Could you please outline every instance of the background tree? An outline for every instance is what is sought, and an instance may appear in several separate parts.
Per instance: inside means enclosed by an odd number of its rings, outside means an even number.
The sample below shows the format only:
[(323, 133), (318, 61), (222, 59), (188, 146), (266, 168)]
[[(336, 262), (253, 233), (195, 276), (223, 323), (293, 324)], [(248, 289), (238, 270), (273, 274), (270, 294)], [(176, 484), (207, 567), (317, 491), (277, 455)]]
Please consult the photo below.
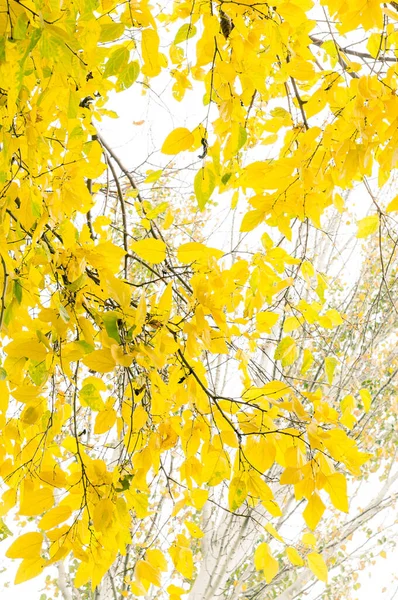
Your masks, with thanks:
[[(375, 189), (383, 187), (395, 167), (396, 107), (395, 9), (376, 2), (364, 8), (351, 1), (341, 4), (225, 2), (176, 2), (172, 9), (143, 2), (39, 4), (9, 0), (1, 14), (0, 74), (2, 82), (0, 180), (2, 184), (2, 225), (0, 241), (2, 354), (0, 475), (6, 485), (0, 510), (3, 516), (14, 510), (22, 520), (38, 521), (34, 529), (14, 540), (6, 556), (21, 560), (16, 583), (34, 577), (53, 564), (60, 564), (60, 588), (66, 597), (150, 595), (176, 600), (191, 588), (192, 597), (259, 595), (265, 587), (284, 599), (301, 590), (311, 574), (326, 583), (334, 552), (370, 515), (391, 504), (390, 487), (395, 478), (391, 463), (396, 410), (389, 397), (395, 373), (395, 274), (394, 197), (384, 212)], [(162, 154), (173, 159), (163, 184), (159, 168), (141, 182), (101, 135), (100, 120), (114, 114), (106, 108), (109, 92), (141, 87), (155, 91), (157, 78), (170, 84), (175, 100), (183, 102), (188, 90), (205, 95), (202, 117), (190, 128), (178, 124), (162, 143)], [(324, 242), (338, 233), (332, 210), (345, 211), (344, 192), (361, 181), (372, 205), (370, 213), (358, 221), (357, 238), (378, 234), (377, 256), (381, 277), (377, 290), (364, 291), (367, 277), (359, 278), (347, 296), (326, 283), (335, 273)], [(210, 210), (212, 195), (225, 193), (233, 211), (244, 204), (243, 239), (228, 251), (204, 243), (204, 234), (190, 216), (195, 213), (191, 201), (174, 202), (168, 190), (180, 176), (185, 152), (201, 153), (190, 182), (199, 210)], [(385, 468), (386, 483), (365, 512), (344, 524), (325, 508), (348, 511), (347, 482)], [(318, 541), (289, 534), (288, 543), (279, 541), (292, 510), (294, 526), (318, 532)], [(240, 541), (240, 552), (223, 551)], [(381, 452), (374, 451), (379, 439), (386, 440)], [(366, 268), (378, 272), (373, 260)], [(377, 186), (369, 179), (377, 171)]]

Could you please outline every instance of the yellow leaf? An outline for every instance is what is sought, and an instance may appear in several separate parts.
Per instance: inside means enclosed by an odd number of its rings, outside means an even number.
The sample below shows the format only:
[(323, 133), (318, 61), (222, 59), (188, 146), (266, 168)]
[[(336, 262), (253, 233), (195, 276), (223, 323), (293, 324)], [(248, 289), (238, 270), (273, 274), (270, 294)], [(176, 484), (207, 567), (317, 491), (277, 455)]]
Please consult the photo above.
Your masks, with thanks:
[(363, 388), (359, 391), (359, 392), (362, 402), (363, 403), (365, 412), (368, 412), (370, 409), (372, 401), (372, 398), (370, 393), (367, 389)]
[(161, 150), (163, 154), (174, 155), (180, 153), (178, 152), (189, 150), (194, 143), (195, 139), (193, 134), (189, 130), (185, 128), (176, 128), (168, 135), (164, 142)]
[(329, 385), (331, 385), (333, 381), (334, 372), (337, 365), (337, 359), (334, 357), (326, 357), (325, 360), (325, 369)]
[(40, 528), (46, 531), (55, 527), (61, 523), (67, 520), (71, 516), (72, 512), (71, 507), (64, 505), (55, 507), (47, 512), (41, 519), (38, 524)]
[(136, 565), (135, 571), (135, 575), (138, 581), (141, 582), (144, 580), (158, 587), (161, 585), (161, 574), (160, 570), (152, 565), (148, 562), (144, 560), (139, 560)]
[(254, 560), (255, 566), (257, 570), (262, 570), (267, 583), (270, 583), (277, 574), (279, 570), (278, 562), (272, 555), (270, 551), (269, 547), (267, 543), (261, 543), (257, 548), (254, 555)]
[(302, 558), (298, 552), (294, 547), (287, 547), (286, 550), (286, 554), (288, 558), (291, 563), (292, 564), (296, 566), (303, 566), (304, 562)]
[(116, 421), (117, 414), (113, 408), (108, 408), (103, 411), (99, 412), (96, 417), (94, 428), (94, 434), (102, 434), (110, 430), (114, 425)]
[(278, 398), (286, 395), (291, 392), (291, 388), (286, 384), (280, 381), (275, 380), (269, 382), (262, 387), (261, 390), (264, 395), (271, 398)]
[(191, 491), (191, 497), (192, 503), (196, 510), (201, 510), (206, 502), (209, 494), (208, 490), (196, 489), (195, 489)]
[(386, 209), (387, 212), (391, 212), (398, 211), (398, 195), (394, 197), (394, 198), (388, 205)]
[(169, 550), (169, 553), (171, 557), (176, 570), (184, 577), (188, 579), (192, 579), (194, 565), (193, 564), (193, 559), (192, 552), (186, 544), (185, 541), (189, 543), (185, 536), (179, 535), (177, 544), (173, 544)]
[(262, 311), (257, 313), (256, 317), (257, 331), (260, 333), (267, 333), (267, 334), (271, 333), (272, 328), (276, 323), (279, 319), (280, 315), (274, 312), (268, 311)]
[(43, 570), (46, 564), (46, 560), (40, 557), (36, 557), (38, 558), (24, 559), (20, 564), (15, 577), (14, 584), (16, 585), (33, 578), (39, 575)]
[(167, 571), (167, 561), (163, 553), (158, 549), (148, 549), (145, 554), (146, 560), (156, 568), (158, 568), (162, 571)]
[(288, 336), (281, 340), (276, 348), (274, 356), (276, 360), (280, 360), (283, 367), (292, 365), (297, 357), (297, 349), (295, 340), (292, 337)]
[(20, 558), (25, 559), (35, 559), (40, 556), (42, 544), (44, 538), (42, 534), (38, 532), (31, 532), (22, 535), (15, 540), (8, 549), (5, 554), (7, 558), (14, 559)]
[(247, 232), (251, 231), (257, 227), (257, 226), (263, 222), (265, 216), (264, 212), (258, 209), (250, 211), (246, 213), (242, 221), (240, 229), (241, 232)]
[(265, 527), (265, 530), (276, 539), (281, 542), (284, 543), (284, 541), (282, 537), (279, 534), (271, 523), (267, 523)]
[(245, 472), (241, 472), (234, 476), (230, 483), (228, 496), (229, 506), (230, 510), (234, 512), (240, 507), (245, 500), (248, 492), (246, 482), (246, 476)]
[(36, 516), (53, 507), (54, 503), (54, 499), (52, 490), (48, 488), (42, 488), (40, 489), (33, 489), (24, 493), (22, 502), (21, 502), (19, 514), (26, 516)]
[(303, 516), (306, 523), (310, 529), (314, 530), (322, 517), (325, 510), (325, 506), (320, 497), (315, 491), (310, 498), (306, 507), (303, 512)]
[(187, 528), (191, 536), (195, 538), (202, 538), (204, 535), (203, 531), (199, 528), (199, 526), (194, 523), (188, 521), (184, 521), (184, 524)]
[(314, 361), (314, 359), (313, 355), (309, 349), (305, 349), (304, 351), (302, 368), (301, 369), (300, 374), (305, 374), (309, 369)]
[(322, 556), (317, 553), (313, 552), (308, 554), (306, 558), (307, 560), (308, 566), (315, 576), (320, 580), (326, 583), (328, 582), (328, 571), (324, 560)]
[(373, 215), (364, 218), (358, 221), (358, 228), (356, 236), (358, 238), (365, 238), (369, 236), (377, 231), (379, 227), (379, 215)]
[(105, 532), (111, 527), (114, 515), (115, 507), (112, 501), (108, 498), (104, 498), (99, 501), (95, 508), (93, 516), (93, 523), (96, 530), (101, 532)]
[(141, 258), (147, 262), (154, 264), (158, 264), (164, 261), (166, 257), (166, 247), (165, 243), (161, 240), (151, 238), (147, 238), (149, 239), (140, 240), (131, 244), (131, 250), (137, 254)]
[(214, 257), (217, 260), (223, 256), (224, 252), (215, 248), (208, 247), (203, 244), (196, 242), (188, 242), (180, 246), (177, 253), (177, 257), (179, 261), (183, 263), (188, 264), (195, 262), (200, 262), (207, 261), (210, 257)]
[(91, 561), (89, 562), (81, 562), (76, 572), (74, 582), (75, 588), (79, 588), (86, 584), (90, 580), (92, 576), (93, 568)]
[(198, 205), (202, 211), (209, 200), (215, 188), (216, 182), (216, 178), (214, 173), (212, 169), (208, 166), (203, 166), (197, 173), (194, 179), (194, 189)]
[(85, 356), (82, 360), (83, 364), (87, 366), (91, 370), (101, 373), (107, 373), (113, 371), (116, 365), (116, 363), (109, 348), (104, 348), (102, 349), (96, 350)]
[(317, 542), (316, 538), (313, 533), (307, 532), (302, 535), (302, 542), (303, 544), (312, 548), (313, 548), (316, 546)]
[(326, 483), (324, 489), (329, 494), (332, 504), (339, 510), (347, 513), (349, 509), (348, 504), (347, 488), (347, 484), (345, 476), (341, 473), (334, 473), (326, 477)]

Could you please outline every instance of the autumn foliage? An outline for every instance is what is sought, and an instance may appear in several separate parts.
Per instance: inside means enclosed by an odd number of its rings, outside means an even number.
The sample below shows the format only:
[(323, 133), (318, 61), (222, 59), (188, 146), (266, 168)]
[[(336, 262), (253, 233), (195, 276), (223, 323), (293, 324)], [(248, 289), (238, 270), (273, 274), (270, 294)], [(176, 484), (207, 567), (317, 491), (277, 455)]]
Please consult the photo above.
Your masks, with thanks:
[[(176, 600), (189, 591), (200, 566), (203, 513), (212, 504), (238, 516), (256, 517), (262, 524), (250, 557), (257, 579), (269, 584), (288, 569), (308, 569), (320, 580), (327, 583), (330, 552), (324, 555), (316, 533), (324, 516), (332, 511), (348, 512), (347, 482), (361, 477), (373, 455), (374, 437), (366, 428), (378, 406), (371, 382), (341, 374), (357, 365), (344, 350), (347, 339), (363, 326), (361, 302), (351, 312), (334, 300), (331, 274), (316, 265), (315, 237), (333, 215), (344, 215), (349, 206), (349, 190), (361, 183), (371, 210), (353, 226), (359, 239), (377, 236), (386, 248), (398, 201), (392, 194), (384, 209), (376, 194), (390, 179), (398, 160), (397, 34), (398, 8), (393, 2), (346, 0), (233, 1), (183, 0), (156, 5), (147, 1), (81, 0), (0, 0), (0, 313), (1, 337), (0, 400), (0, 475), (4, 485), (0, 507), (2, 517), (12, 514), (31, 525), (8, 546), (7, 557), (21, 560), (15, 583), (32, 578), (61, 560), (73, 565), (74, 587), (97, 589), (119, 556), (126, 564), (118, 590), (125, 597), (143, 596), (153, 589), (156, 597)], [(101, 121), (115, 116), (106, 106), (111, 92), (140, 93), (154, 86), (158, 77), (167, 79), (173, 99), (183, 104), (193, 95), (201, 100), (202, 116), (192, 129), (183, 121), (166, 134), (160, 149), (165, 168), (139, 178), (101, 134)], [(211, 218), (217, 204), (236, 212), (244, 243), (228, 250), (206, 242), (203, 228), (193, 222)], [(291, 545), (277, 531), (292, 490), (305, 536)], [(182, 157), (191, 164), (189, 191), (180, 203), (166, 190)], [(153, 525), (156, 513), (166, 515), (170, 529), (164, 538)], [(395, 245), (378, 274), (387, 286)], [(223, 386), (219, 374), (227, 361), (230, 369)], [(364, 347), (361, 361), (372, 360)]]

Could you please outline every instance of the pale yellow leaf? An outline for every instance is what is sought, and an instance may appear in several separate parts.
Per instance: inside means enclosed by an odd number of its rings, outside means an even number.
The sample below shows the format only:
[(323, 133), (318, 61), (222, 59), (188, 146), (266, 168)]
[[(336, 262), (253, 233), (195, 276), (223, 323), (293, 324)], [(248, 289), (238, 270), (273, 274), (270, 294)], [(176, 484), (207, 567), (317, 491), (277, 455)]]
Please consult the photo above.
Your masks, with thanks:
[(359, 391), (359, 392), (364, 408), (365, 412), (368, 412), (370, 409), (372, 401), (372, 398), (370, 393), (367, 389), (363, 388)]
[(294, 547), (287, 547), (286, 550), (286, 554), (291, 564), (295, 565), (296, 566), (303, 566), (304, 562), (302, 558), (298, 552)]
[(319, 553), (313, 552), (308, 554), (306, 558), (307, 560), (308, 566), (315, 576), (320, 580), (326, 583), (328, 582), (328, 572), (327, 567), (323, 558)]

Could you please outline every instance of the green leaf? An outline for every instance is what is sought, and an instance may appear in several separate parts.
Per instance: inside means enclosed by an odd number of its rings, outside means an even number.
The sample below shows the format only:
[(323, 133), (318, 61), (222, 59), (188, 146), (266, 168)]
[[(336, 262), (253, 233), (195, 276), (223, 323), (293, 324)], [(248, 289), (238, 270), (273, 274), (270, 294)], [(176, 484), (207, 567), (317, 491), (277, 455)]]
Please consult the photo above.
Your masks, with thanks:
[(296, 360), (297, 356), (297, 348), (294, 339), (288, 336), (281, 340), (277, 347), (275, 351), (275, 359), (281, 361), (283, 367), (291, 365)]
[(105, 23), (101, 25), (101, 31), (99, 39), (100, 42), (108, 42), (120, 39), (124, 32), (125, 26), (123, 23), (118, 23), (113, 22), (109, 23)]
[(196, 35), (197, 29), (194, 25), (193, 25), (189, 23), (182, 25), (178, 31), (174, 40), (174, 44), (178, 44), (185, 41), (190, 38), (191, 38)]
[(123, 89), (127, 89), (133, 85), (137, 78), (140, 72), (140, 67), (138, 61), (131, 61), (121, 75), (119, 79), (120, 84)]
[(14, 281), (14, 287), (13, 285), (14, 291), (14, 295), (19, 305), (21, 304), (22, 300), (22, 287), (18, 279), (17, 279), (15, 280)]
[(97, 388), (91, 383), (90, 383), (83, 386), (79, 393), (79, 397), (82, 404), (92, 409), (92, 410), (99, 411), (104, 409), (104, 403), (100, 394)]
[(103, 75), (107, 77), (120, 74), (127, 65), (129, 60), (130, 53), (126, 47), (118, 47), (110, 56), (109, 60), (107, 61)]
[(105, 327), (107, 333), (109, 337), (116, 340), (120, 345), (121, 341), (118, 328), (117, 323), (120, 317), (120, 315), (115, 311), (110, 311), (103, 314), (103, 320)]
[(247, 131), (245, 128), (241, 127), (239, 129), (238, 144), (237, 151), (239, 151), (245, 144), (247, 140)]
[(26, 34), (29, 22), (28, 15), (24, 12), (19, 15), (19, 16), (15, 24), (15, 26), (13, 32), (13, 39), (18, 40), (23, 40), (26, 38)]
[(200, 208), (202, 211), (209, 200), (215, 188), (215, 175), (211, 168), (205, 166), (201, 168), (198, 172), (195, 177), (194, 184), (194, 189), (199, 208)]

